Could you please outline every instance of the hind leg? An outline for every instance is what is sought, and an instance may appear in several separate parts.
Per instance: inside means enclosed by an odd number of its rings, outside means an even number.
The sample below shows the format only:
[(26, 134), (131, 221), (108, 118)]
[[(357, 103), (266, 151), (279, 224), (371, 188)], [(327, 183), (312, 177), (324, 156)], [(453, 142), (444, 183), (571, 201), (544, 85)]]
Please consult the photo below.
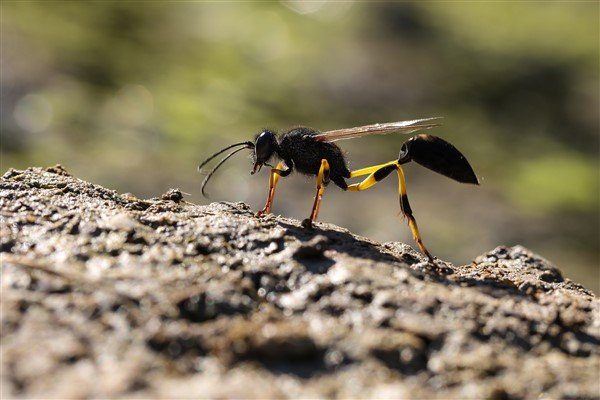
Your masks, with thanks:
[(398, 176), (398, 189), (399, 193), (400, 207), (403, 214), (406, 217), (414, 239), (422, 253), (426, 255), (430, 261), (435, 260), (424, 245), (409, 203), (406, 190), (406, 184), (404, 174), (398, 161), (391, 161), (391, 162), (371, 167), (364, 168), (351, 173), (352, 177), (369, 174), (369, 176), (359, 183), (348, 185), (348, 191), (362, 191), (370, 188), (380, 181), (384, 179), (392, 172), (396, 169)]
[(433, 262), (434, 258), (429, 252), (426, 248), (423, 242), (418, 228), (417, 223), (413, 215), (408, 199), (406, 189), (406, 184), (404, 174), (402, 169), (398, 163), (396, 170), (397, 169), (398, 178), (399, 182), (399, 191), (401, 211), (406, 217), (414, 239), (418, 246), (421, 252), (426, 255), (431, 262)]

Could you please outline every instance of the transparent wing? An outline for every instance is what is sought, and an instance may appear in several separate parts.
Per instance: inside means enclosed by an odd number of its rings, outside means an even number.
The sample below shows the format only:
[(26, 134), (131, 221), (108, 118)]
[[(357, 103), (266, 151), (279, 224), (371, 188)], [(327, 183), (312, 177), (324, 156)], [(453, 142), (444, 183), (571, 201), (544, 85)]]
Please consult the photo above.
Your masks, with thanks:
[(382, 134), (398, 133), (409, 134), (416, 131), (429, 129), (441, 125), (435, 121), (442, 117), (433, 117), (429, 118), (385, 123), (380, 123), (358, 127), (349, 128), (327, 131), (315, 135), (316, 139), (321, 141), (330, 142), (347, 139), (351, 139), (359, 137), (377, 134)]

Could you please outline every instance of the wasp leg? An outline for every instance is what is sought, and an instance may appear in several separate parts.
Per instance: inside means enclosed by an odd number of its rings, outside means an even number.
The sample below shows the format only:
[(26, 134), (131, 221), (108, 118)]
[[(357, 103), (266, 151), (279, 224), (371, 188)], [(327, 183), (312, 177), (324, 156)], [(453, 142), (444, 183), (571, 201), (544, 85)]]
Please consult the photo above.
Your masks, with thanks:
[(351, 172), (350, 178), (367, 175), (367, 174), (371, 174), (380, 169), (389, 165), (393, 165), (398, 161), (394, 160), (387, 163), (382, 164), (364, 168), (357, 170)]
[(351, 172), (351, 177), (354, 177), (369, 174), (369, 176), (359, 183), (349, 185), (347, 189), (349, 191), (361, 191), (366, 190), (385, 178), (392, 172), (395, 170), (398, 164), (396, 160), (387, 163), (365, 168)]
[(434, 259), (424, 245), (409, 203), (406, 190), (406, 184), (404, 174), (398, 161), (391, 161), (391, 162), (371, 167), (366, 168), (352, 172), (352, 176), (357, 176), (369, 174), (369, 176), (359, 183), (348, 185), (348, 191), (361, 191), (366, 190), (385, 178), (396, 169), (398, 175), (400, 204), (401, 210), (406, 217), (414, 239), (422, 253), (426, 255), (431, 262)]
[(316, 193), (310, 217), (302, 221), (302, 225), (307, 228), (312, 226), (312, 223), (317, 219), (321, 204), (322, 198), (325, 188), (329, 182), (329, 175), (330, 169), (328, 161), (326, 159), (322, 159), (320, 168), (317, 177)]
[(428, 257), (429, 261), (433, 262), (434, 258), (429, 252), (426, 248), (423, 242), (418, 228), (417, 223), (413, 215), (408, 199), (406, 189), (406, 184), (404, 174), (402, 169), (400, 165), (396, 163), (396, 168), (398, 176), (399, 184), (399, 188), (400, 204), (402, 213), (407, 217), (409, 227), (410, 227), (413, 237), (422, 253)]
[(269, 181), (269, 191), (266, 203), (263, 209), (257, 213), (257, 216), (261, 216), (270, 213), (274, 197), (277, 184), (281, 175), (280, 175), (285, 165), (281, 162), (279, 162), (276, 167), (271, 169)]

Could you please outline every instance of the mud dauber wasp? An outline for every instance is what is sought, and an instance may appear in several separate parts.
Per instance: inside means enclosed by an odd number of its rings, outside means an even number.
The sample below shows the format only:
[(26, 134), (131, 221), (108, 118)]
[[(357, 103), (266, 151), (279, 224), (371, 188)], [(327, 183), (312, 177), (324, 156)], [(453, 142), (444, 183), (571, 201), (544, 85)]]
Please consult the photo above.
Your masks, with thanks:
[[(206, 176), (202, 184), (202, 193), (206, 198), (205, 187), (217, 169), (232, 156), (245, 149), (253, 150), (254, 165), (251, 174), (255, 174), (265, 165), (271, 167), (268, 196), (265, 206), (257, 215), (270, 213), (277, 184), (280, 178), (288, 176), (294, 169), (301, 173), (316, 176), (316, 193), (310, 216), (302, 222), (303, 226), (308, 228), (316, 220), (325, 188), (330, 181), (345, 191), (362, 191), (368, 189), (388, 176), (393, 170), (397, 172), (399, 183), (399, 195), (401, 211), (407, 219), (414, 238), (421, 251), (433, 262), (433, 258), (424, 245), (421, 237), (407, 197), (405, 178), (401, 165), (414, 161), (423, 166), (459, 182), (479, 185), (478, 179), (468, 161), (453, 145), (438, 137), (426, 134), (420, 134), (410, 138), (402, 144), (398, 159), (353, 171), (349, 171), (344, 154), (334, 141), (378, 134), (400, 133), (407, 134), (439, 126), (438, 117), (406, 121), (383, 123), (323, 132), (307, 127), (295, 127), (280, 135), (266, 129), (257, 135), (254, 142), (248, 141), (233, 144), (212, 155), (199, 166), (199, 170), (216, 157), (228, 150), (236, 148), (222, 159)], [(361, 183), (347, 184), (346, 179), (357, 177), (368, 175)], [(268, 163), (273, 159), (279, 160), (277, 167)]]

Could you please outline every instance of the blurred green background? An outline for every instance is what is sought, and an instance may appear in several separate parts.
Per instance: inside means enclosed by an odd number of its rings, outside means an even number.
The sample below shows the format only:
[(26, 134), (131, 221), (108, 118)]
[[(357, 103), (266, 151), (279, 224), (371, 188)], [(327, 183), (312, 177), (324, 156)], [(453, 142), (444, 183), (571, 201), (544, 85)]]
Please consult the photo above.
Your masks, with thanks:
[[(499, 244), (527, 246), (559, 265), (567, 276), (599, 291), (599, 133), (599, 6), (597, 2), (454, 2), (386, 3), (266, 2), (246, 3), (142, 2), (6, 2), (2, 3), (1, 67), (2, 169), (61, 163), (75, 176), (141, 197), (154, 197), (175, 186), (192, 195), (187, 200), (204, 204), (199, 188), (202, 177), (195, 169), (201, 159), (228, 143), (251, 138), (264, 127), (285, 128), (302, 123), (322, 130), (429, 116), (445, 116), (442, 127), (430, 132), (451, 141), (469, 158), (482, 182), (481, 188), (461, 185), (412, 164), (406, 170), (410, 198), (426, 244), (437, 256), (462, 264)], [(327, 192), (320, 218), (380, 241), (404, 241), (413, 245), (407, 226), (399, 218), (395, 179), (389, 179), (366, 193), (345, 193), (332, 186)], [(267, 169), (250, 177), (250, 159), (240, 155), (220, 171), (209, 190), (214, 200), (246, 201), (258, 210), (263, 205), (268, 179)], [(395, 159), (405, 137), (394, 135), (340, 142), (354, 169)], [(301, 219), (309, 215), (315, 182), (296, 175), (281, 182), (273, 212)]]

